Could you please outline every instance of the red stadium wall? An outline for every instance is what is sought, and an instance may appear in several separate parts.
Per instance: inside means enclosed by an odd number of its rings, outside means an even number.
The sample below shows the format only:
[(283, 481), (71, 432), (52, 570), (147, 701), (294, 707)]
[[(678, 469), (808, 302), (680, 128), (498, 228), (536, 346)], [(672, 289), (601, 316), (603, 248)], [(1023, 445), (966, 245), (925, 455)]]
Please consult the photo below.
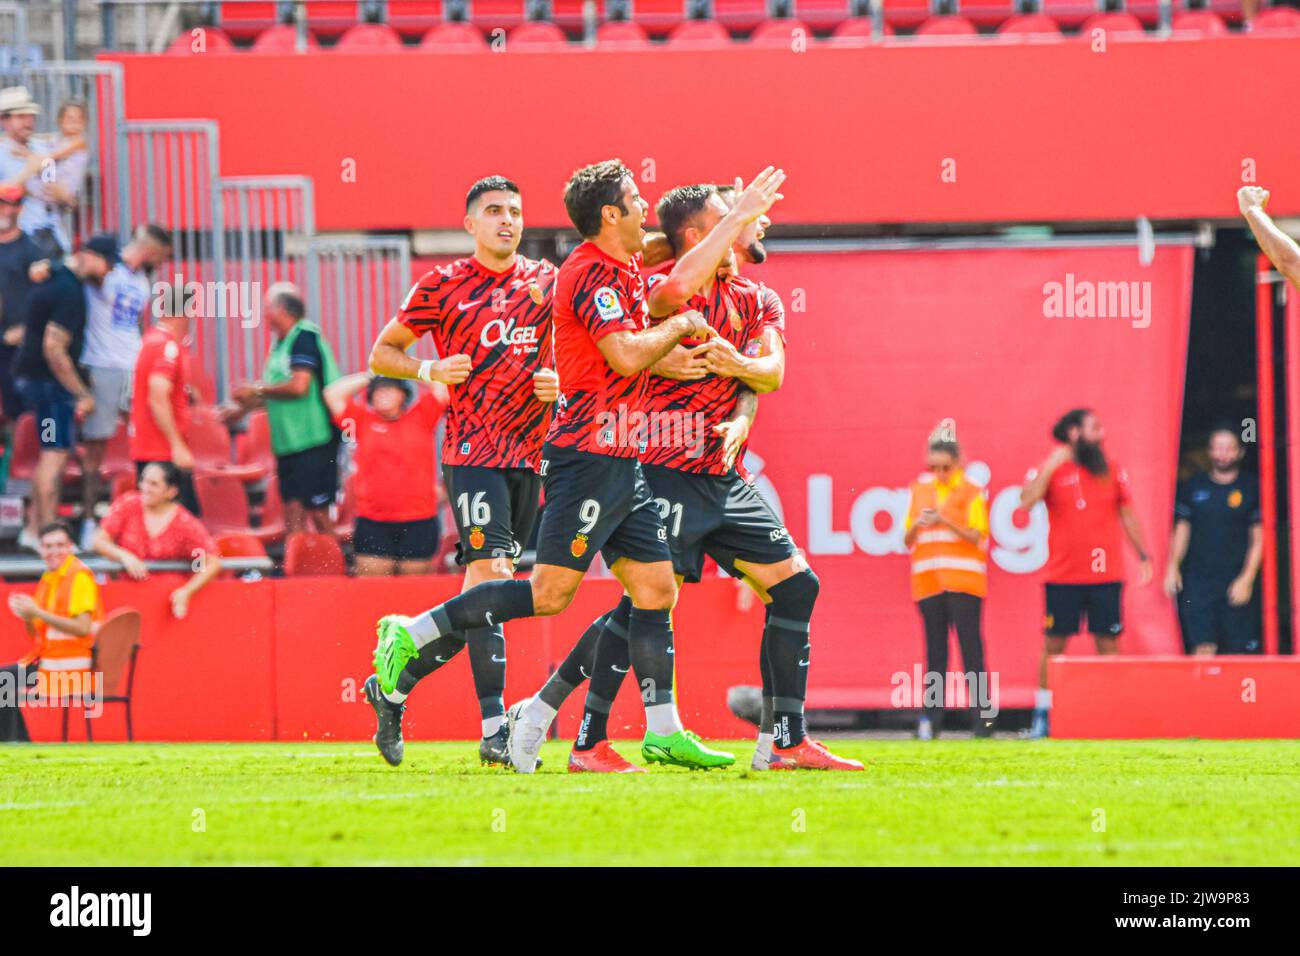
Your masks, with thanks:
[[(751, 173), (764, 161), (783, 165), (791, 179), (777, 217), (787, 223), (908, 222), (1234, 217), (1244, 167), (1274, 191), (1274, 211), (1300, 214), (1300, 133), (1268, 83), (1291, 73), (1300, 56), (1300, 38), (1264, 36), (1158, 40), (1112, 36), (1104, 53), (1082, 40), (990, 40), (972, 45), (886, 44), (854, 49), (814, 44), (805, 52), (747, 46), (704, 50), (379, 54), (114, 56), (125, 64), (128, 119), (207, 118), (219, 120), (223, 174), (307, 174), (315, 181), (318, 229), (459, 228), (466, 185), (490, 171), (511, 174), (523, 187), (531, 226), (568, 227), (559, 195), (570, 170), (599, 158), (619, 155), (642, 176), (642, 189), (652, 201), (669, 185)], [(620, 91), (611, 106), (590, 109), (596, 89)], [(356, 182), (342, 181), (343, 162), (356, 161)], [(956, 181), (940, 176), (946, 159), (955, 161)]]
[[(920, 621), (908, 593), (909, 563), (901, 543), (906, 489), (924, 467), (924, 440), (941, 419), (953, 418), (969, 462), (983, 462), (991, 475), (992, 570), (984, 620), (989, 663), (999, 674), (1003, 707), (1029, 704), (1041, 645), (1041, 567), (1046, 555), (1046, 517), (1030, 525), (1016, 503), (1024, 474), (1050, 452), (1049, 425), (1070, 406), (1091, 405), (1108, 427), (1107, 452), (1129, 472), (1147, 542), (1162, 569), (1171, 526), (1192, 270), (1190, 248), (1161, 246), (1148, 267), (1131, 247), (1072, 247), (774, 255), (756, 274), (781, 293), (788, 311), (788, 372), (782, 391), (761, 399), (751, 450), (762, 459), (761, 477), (775, 489), (789, 527), (824, 583), (818, 606), (810, 704), (819, 707), (889, 707), (892, 679), (923, 656)], [(1068, 280), (1079, 290), (1087, 282), (1149, 282), (1150, 319), (1045, 317), (1044, 284)], [(1157, 588), (1129, 585), (1126, 595), (1127, 628), (1120, 649), (1135, 654), (1174, 653), (1180, 648), (1171, 604)], [(1093, 653), (1083, 640), (1075, 640), (1070, 652)]]
[[(308, 578), (216, 582), (197, 597), (186, 620), (171, 619), (166, 598), (179, 579), (170, 575), (143, 582), (113, 581), (101, 590), (106, 609), (132, 605), (142, 611), (144, 622), (134, 705), (135, 739), (181, 741), (369, 739), (374, 718), (359, 689), (369, 672), (377, 617), (395, 611), (415, 613), (458, 592), (459, 581), (449, 577), (362, 579)], [(763, 614), (756, 608), (740, 609), (734, 584), (713, 580), (690, 591), (676, 611), (676, 627), (684, 637), (677, 650), (679, 705), (690, 726), (713, 737), (748, 736), (748, 728), (725, 711), (725, 692), (732, 683), (758, 683), (757, 653)], [(519, 622), (509, 626), (508, 703), (537, 690), (591, 620), (614, 606), (621, 591), (613, 580), (585, 582), (572, 607), (556, 618)], [(407, 724), (412, 739), (475, 739), (481, 733), (467, 658), (463, 653), (411, 696)], [(634, 681), (630, 680), (611, 717), (611, 732), (641, 734), (643, 723)], [(35, 707), (25, 713), (34, 740), (58, 740), (61, 711)], [(17, 621), (10, 616), (0, 630), (0, 664), (13, 661), (30, 647)], [(92, 730), (97, 740), (123, 740), (126, 730), (121, 706), (109, 705)], [(583, 694), (576, 694), (562, 713), (559, 730), (568, 735), (576, 730)], [(79, 712), (74, 710), (70, 737), (85, 739)], [(29, 586), (0, 585), (4, 592), (33, 589)]]

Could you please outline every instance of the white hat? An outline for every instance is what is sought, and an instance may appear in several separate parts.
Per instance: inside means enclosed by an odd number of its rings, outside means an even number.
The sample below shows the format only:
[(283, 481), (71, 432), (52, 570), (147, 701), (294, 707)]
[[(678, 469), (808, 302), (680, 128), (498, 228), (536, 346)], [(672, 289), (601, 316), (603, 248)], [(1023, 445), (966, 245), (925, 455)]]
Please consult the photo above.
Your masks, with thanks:
[(9, 114), (25, 114), (36, 115), (40, 113), (40, 107), (32, 98), (26, 86), (16, 86), (0, 89), (0, 115)]

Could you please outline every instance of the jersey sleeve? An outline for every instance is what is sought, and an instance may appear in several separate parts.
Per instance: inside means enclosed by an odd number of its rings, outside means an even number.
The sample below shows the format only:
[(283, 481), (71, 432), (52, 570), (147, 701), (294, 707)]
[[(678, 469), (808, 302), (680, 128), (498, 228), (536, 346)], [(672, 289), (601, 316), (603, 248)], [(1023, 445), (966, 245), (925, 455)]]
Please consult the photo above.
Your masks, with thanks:
[(581, 278), (574, 293), (572, 305), (576, 317), (595, 341), (618, 331), (639, 331), (640, 326), (637, 320), (638, 308), (620, 288), (615, 270), (601, 263), (594, 263)]
[(761, 284), (760, 301), (760, 315), (763, 330), (772, 329), (776, 330), (784, 343), (786, 338), (785, 327), (785, 312), (783, 303), (778, 294), (768, 286)]
[(397, 321), (411, 331), (417, 338), (432, 330), (442, 320), (439, 292), (446, 278), (446, 273), (441, 270), (431, 270), (423, 275), (410, 289), (396, 316)]
[(291, 369), (307, 369), (314, 372), (323, 367), (318, 335), (313, 331), (304, 328), (295, 338), (289, 358), (289, 365)]
[(979, 532), (982, 537), (988, 536), (989, 532), (986, 492), (981, 489), (981, 493), (973, 498), (968, 508), (967, 523), (969, 527)]
[(74, 580), (69, 601), (69, 616), (74, 618), (84, 613), (94, 613), (98, 605), (98, 586), (95, 581), (92, 574), (86, 571), (79, 571)]
[(151, 349), (147, 359), (146, 371), (148, 376), (159, 375), (171, 381), (175, 381), (180, 362), (181, 350), (175, 342), (167, 341), (158, 348)]
[(1178, 485), (1175, 497), (1174, 512), (1175, 520), (1191, 521), (1193, 514), (1193, 510), (1191, 506), (1191, 497), (1188, 482), (1183, 482)]
[(916, 520), (915, 495), (913, 490), (909, 487), (904, 520), (904, 530), (907, 531), (911, 529)]
[(1131, 483), (1126, 470), (1116, 465), (1115, 472), (1115, 476), (1117, 485), (1116, 490), (1116, 502), (1118, 506), (1125, 506), (1130, 504), (1133, 498)]

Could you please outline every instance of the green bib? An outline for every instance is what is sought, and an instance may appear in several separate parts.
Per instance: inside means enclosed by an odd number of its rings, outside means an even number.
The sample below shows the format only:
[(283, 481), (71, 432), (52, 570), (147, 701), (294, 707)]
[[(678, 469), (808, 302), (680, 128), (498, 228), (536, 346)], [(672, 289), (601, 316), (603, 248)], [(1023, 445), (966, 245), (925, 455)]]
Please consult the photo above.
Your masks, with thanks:
[[(322, 445), (334, 440), (335, 432), (321, 392), (320, 378), (313, 373), (308, 391), (299, 397), (287, 399), (267, 398), (266, 405), (273, 452), (278, 456), (284, 456)], [(295, 340), (302, 331), (307, 330), (317, 333), (322, 362), (322, 377), (326, 386), (339, 378), (339, 371), (332, 353), (318, 326), (306, 319), (300, 319), (283, 338), (274, 344), (267, 358), (263, 379), (269, 386), (291, 380), (290, 358)]]

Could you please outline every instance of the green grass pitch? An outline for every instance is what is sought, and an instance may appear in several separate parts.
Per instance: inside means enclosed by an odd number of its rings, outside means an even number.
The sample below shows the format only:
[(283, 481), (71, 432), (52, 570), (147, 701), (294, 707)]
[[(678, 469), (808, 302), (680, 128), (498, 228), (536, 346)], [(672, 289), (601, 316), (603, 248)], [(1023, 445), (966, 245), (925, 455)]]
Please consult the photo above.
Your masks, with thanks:
[[(747, 770), (752, 744), (736, 743), (737, 768), (706, 773), (658, 768), (645, 775), (611, 777), (565, 774), (567, 743), (547, 744), (544, 770), (531, 777), (479, 766), (474, 743), (410, 743), (403, 767), (389, 768), (368, 743), (0, 746), (0, 865), (318, 865), (881, 864), (904, 865), (1294, 865), (1300, 857), (1300, 742), (1257, 741), (1039, 742), (964, 739), (924, 743), (900, 740), (836, 740), (834, 749), (867, 762), (867, 773), (753, 773)], [(625, 756), (639, 758), (636, 743), (618, 743)]]

